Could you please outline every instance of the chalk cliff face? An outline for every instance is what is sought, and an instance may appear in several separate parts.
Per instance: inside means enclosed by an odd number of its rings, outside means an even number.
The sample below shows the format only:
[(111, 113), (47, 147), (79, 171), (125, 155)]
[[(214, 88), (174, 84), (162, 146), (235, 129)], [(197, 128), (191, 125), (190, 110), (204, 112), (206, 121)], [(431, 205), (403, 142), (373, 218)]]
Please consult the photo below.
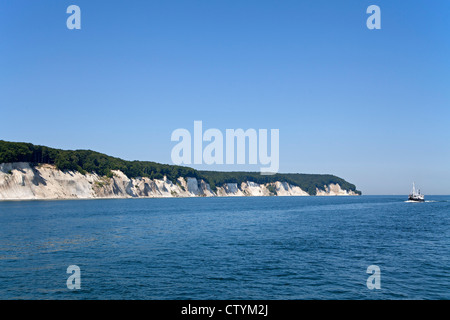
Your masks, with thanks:
[(338, 184), (329, 184), (328, 186), (324, 186), (324, 189), (320, 189), (316, 188), (316, 195), (319, 196), (332, 196), (351, 195), (357, 195), (352, 191), (350, 191), (341, 189), (340, 185)]
[[(84, 175), (73, 171), (64, 172), (51, 165), (45, 164), (34, 167), (24, 162), (0, 164), (0, 200), (63, 199), (116, 198), (161, 197), (189, 197), (204, 196), (208, 197), (219, 196), (269, 196), (273, 195), (284, 196), (309, 196), (300, 187), (291, 185), (285, 182), (278, 182), (263, 184), (259, 184), (249, 181), (239, 185), (235, 183), (227, 183), (213, 191), (208, 183), (203, 180), (199, 181), (195, 178), (179, 178), (176, 183), (166, 179), (161, 180), (146, 178), (130, 178), (120, 171), (113, 171), (113, 176), (110, 178), (88, 173)], [(352, 191), (342, 190), (338, 184), (331, 184), (323, 189), (317, 189), (317, 195), (356, 195)]]

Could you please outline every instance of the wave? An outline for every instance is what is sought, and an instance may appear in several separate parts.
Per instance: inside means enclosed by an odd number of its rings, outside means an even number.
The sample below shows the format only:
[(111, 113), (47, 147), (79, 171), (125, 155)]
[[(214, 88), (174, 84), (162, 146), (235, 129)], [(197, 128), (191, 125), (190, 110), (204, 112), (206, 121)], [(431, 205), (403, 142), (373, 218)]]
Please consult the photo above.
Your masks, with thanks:
[(429, 203), (444, 202), (449, 202), (446, 200), (426, 200), (423, 202), (408, 200), (404, 201), (406, 203)]

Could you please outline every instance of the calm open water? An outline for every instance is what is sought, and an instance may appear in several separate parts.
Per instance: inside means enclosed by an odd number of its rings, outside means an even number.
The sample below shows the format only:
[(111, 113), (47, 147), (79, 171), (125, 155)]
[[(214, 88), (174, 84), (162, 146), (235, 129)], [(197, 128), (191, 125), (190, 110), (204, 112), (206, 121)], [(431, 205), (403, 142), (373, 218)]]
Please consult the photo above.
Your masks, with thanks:
[[(0, 202), (0, 299), (450, 299), (450, 196), (427, 196), (427, 203), (405, 203), (402, 196), (363, 196), (359, 197), (273, 197), (94, 200)], [(78, 265), (81, 270), (81, 290), (69, 290), (66, 285), (68, 265)], [(368, 265), (378, 265), (381, 270), (381, 290), (369, 290), (366, 285)]]

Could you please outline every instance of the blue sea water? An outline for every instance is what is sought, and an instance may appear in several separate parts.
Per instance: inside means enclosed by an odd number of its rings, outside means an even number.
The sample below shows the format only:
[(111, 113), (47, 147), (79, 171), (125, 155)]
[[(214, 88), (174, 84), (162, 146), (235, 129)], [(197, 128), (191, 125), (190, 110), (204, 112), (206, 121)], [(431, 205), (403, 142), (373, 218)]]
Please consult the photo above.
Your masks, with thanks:
[[(137, 199), (0, 202), (0, 299), (306, 299), (450, 299), (450, 196), (427, 196), (427, 203), (407, 203), (401, 196), (362, 196), (358, 197), (273, 197)], [(81, 271), (81, 290), (69, 290), (66, 285), (69, 265), (78, 265)], [(377, 265), (380, 269), (381, 289), (368, 290), (366, 283), (368, 265)]]

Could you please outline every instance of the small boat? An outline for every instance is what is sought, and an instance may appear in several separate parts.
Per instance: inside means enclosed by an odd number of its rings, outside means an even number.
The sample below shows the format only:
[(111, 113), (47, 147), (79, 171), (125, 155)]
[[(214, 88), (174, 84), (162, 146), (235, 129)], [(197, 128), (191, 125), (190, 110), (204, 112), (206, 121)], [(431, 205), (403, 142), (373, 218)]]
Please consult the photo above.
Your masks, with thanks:
[(420, 202), (424, 202), (424, 196), (425, 195), (421, 194), (420, 189), (416, 191), (415, 187), (415, 183), (413, 183), (413, 187), (411, 192), (408, 197), (408, 201)]

